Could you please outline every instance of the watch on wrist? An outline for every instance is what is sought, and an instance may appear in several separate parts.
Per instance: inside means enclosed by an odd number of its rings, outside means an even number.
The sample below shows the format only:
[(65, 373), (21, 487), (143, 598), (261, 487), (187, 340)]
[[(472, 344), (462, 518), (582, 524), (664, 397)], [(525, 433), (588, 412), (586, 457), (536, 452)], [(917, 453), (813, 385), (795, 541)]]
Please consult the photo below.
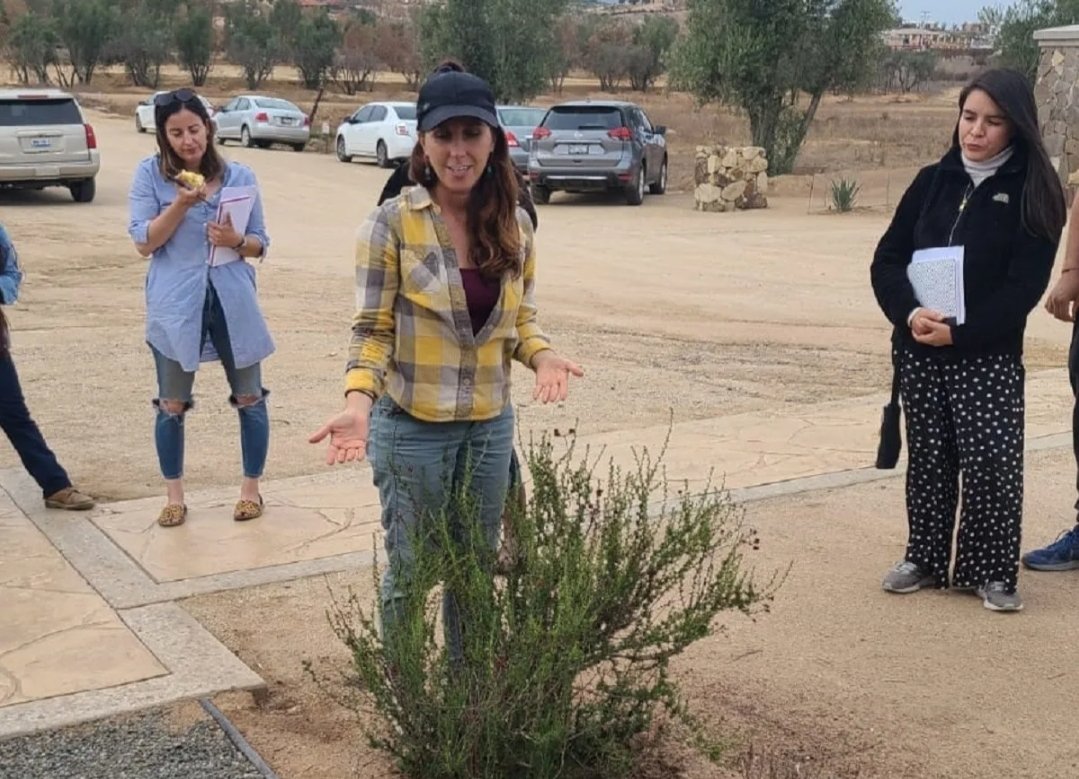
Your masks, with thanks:
[(246, 244), (247, 240), (246, 235), (241, 237), (241, 240), (238, 245), (232, 247), (234, 251), (239, 251), (243, 249)]

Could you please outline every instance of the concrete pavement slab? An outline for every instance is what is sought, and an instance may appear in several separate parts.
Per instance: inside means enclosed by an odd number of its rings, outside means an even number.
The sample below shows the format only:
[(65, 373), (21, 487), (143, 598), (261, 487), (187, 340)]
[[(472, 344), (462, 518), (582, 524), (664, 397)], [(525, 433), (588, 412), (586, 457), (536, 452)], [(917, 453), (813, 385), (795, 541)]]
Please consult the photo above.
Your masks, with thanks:
[(83, 579), (4, 493), (0, 492), (0, 649), (0, 708), (87, 690), (100, 689), (156, 677), (168, 672), (94, 589)]

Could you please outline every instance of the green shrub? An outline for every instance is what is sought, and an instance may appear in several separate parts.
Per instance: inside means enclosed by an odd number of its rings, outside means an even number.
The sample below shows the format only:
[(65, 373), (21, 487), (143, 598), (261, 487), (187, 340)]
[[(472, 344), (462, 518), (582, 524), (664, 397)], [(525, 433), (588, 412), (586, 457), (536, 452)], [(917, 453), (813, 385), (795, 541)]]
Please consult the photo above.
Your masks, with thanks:
[(843, 213), (851, 211), (855, 207), (858, 194), (860, 190), (860, 185), (854, 180), (845, 179), (831, 181), (831, 208), (839, 212)]
[[(538, 779), (625, 776), (632, 768), (635, 746), (660, 712), (685, 715), (668, 663), (691, 644), (711, 634), (717, 614), (733, 609), (748, 614), (767, 607), (778, 581), (775, 575), (761, 588), (744, 568), (743, 554), (758, 543), (725, 493), (711, 487), (703, 495), (669, 494), (658, 463), (643, 453), (634, 472), (612, 466), (598, 479), (595, 460), (575, 459), (573, 445), (557, 455), (551, 438), (529, 445), (526, 458), (532, 478), (527, 506), (510, 514), (518, 560), (504, 579), (491, 575), (493, 554), (476, 539), (452, 546), (445, 510), (429, 518), (428, 526), (438, 544), (417, 543), (416, 569), (395, 629), (384, 642), (378, 631), (379, 608), (367, 609), (352, 595), (329, 611), (334, 630), (352, 652), (351, 707), (365, 715), (370, 743), (390, 754), (403, 774), (414, 779)], [(463, 618), (464, 662), (451, 665), (437, 636), (437, 600), (430, 591), (440, 581), (457, 596)], [(458, 497), (456, 510), (473, 517), (468, 498)]]

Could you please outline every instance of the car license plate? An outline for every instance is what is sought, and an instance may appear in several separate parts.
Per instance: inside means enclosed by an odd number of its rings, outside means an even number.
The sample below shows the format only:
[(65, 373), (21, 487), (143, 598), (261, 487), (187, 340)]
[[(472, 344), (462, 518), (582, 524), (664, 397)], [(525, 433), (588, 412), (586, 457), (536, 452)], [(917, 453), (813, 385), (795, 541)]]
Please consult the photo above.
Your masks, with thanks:
[(295, 120), (290, 117), (282, 117), (279, 122), (283, 125), (290, 126), (294, 124)]
[(590, 144), (571, 144), (568, 148), (568, 154), (575, 155), (588, 155), (590, 152)]
[(51, 148), (52, 142), (50, 138), (33, 138), (31, 141), (31, 147), (37, 149), (42, 149)]

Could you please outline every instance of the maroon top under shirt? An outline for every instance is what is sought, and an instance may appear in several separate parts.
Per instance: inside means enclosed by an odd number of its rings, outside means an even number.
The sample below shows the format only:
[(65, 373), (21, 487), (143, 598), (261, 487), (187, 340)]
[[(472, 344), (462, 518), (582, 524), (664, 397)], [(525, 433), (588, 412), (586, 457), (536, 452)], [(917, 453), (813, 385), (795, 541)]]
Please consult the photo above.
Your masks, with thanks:
[(501, 280), (485, 278), (477, 268), (460, 269), (474, 336), (478, 333), (484, 326), (498, 302), (501, 292)]

